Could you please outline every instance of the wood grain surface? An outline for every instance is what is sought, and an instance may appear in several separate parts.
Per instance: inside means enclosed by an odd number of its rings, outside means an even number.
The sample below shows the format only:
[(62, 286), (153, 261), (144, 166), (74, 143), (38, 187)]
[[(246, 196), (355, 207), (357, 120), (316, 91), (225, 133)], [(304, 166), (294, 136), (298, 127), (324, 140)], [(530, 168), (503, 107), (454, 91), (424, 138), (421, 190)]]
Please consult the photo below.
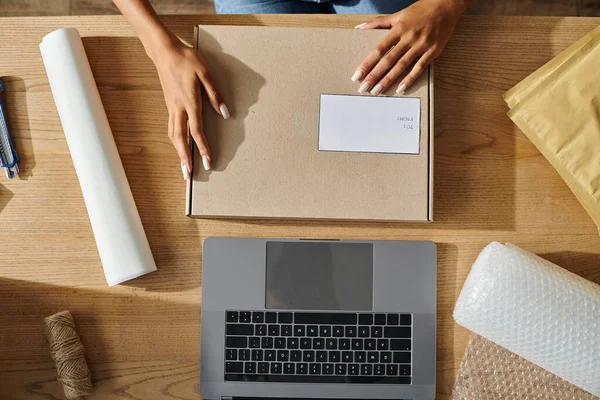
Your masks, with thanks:
[[(156, 71), (130, 28), (120, 16), (84, 17), (3, 18), (0, 33), (0, 72), (7, 85), (8, 112), (21, 158), (21, 178), (10, 181), (0, 177), (0, 399), (64, 399), (41, 328), (44, 316), (66, 309), (71, 311), (82, 339), (96, 388), (90, 399), (198, 399), (202, 239), (208, 236), (297, 237), (355, 239), (431, 239), (439, 244), (438, 302), (437, 387), (438, 399), (449, 399), (458, 368), (469, 333), (454, 323), (451, 310), (477, 253), (491, 241), (510, 242), (539, 254), (577, 274), (600, 284), (600, 237), (595, 226), (553, 168), (508, 118), (501, 94), (600, 23), (600, 18), (463, 17), (445, 52), (436, 63), (435, 92), (435, 223), (428, 225), (384, 223), (243, 221), (194, 220), (184, 217), (185, 186), (176, 154), (167, 137), (167, 113)], [(84, 43), (113, 132), (157, 265), (156, 272), (114, 288), (107, 288), (81, 193), (43, 67), (38, 45), (44, 34), (63, 26), (76, 26), (84, 38)], [(193, 26), (197, 23), (351, 27), (363, 21), (362, 16), (176, 16), (163, 19), (184, 40), (192, 44)], [(354, 66), (340, 69), (350, 77)]]

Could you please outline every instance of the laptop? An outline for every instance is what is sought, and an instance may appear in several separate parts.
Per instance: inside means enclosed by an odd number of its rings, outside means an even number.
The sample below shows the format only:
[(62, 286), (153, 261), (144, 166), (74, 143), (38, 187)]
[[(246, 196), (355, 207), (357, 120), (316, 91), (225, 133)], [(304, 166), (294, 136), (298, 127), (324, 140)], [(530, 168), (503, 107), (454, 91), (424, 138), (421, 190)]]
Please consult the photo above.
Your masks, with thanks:
[(436, 362), (436, 304), (437, 248), (432, 241), (363, 241), (223, 238), (211, 237), (204, 241), (203, 249), (200, 393), (204, 399), (385, 399), (428, 400), (435, 398)]

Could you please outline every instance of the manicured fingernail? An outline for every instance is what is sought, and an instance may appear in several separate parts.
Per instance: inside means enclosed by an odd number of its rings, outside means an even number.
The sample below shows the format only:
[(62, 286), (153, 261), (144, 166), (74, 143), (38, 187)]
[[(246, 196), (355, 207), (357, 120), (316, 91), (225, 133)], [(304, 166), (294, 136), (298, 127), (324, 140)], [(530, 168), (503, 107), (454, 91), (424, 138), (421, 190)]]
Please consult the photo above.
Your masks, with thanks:
[(354, 27), (356, 28), (353, 29), (361, 29), (368, 23), (363, 23), (361, 24), (360, 24)]
[(224, 103), (220, 105), (220, 109), (222, 117), (226, 120), (230, 118), (230, 114), (228, 109), (226, 105)]
[(362, 94), (368, 91), (369, 87), (370, 87), (370, 83), (366, 82), (364, 82), (360, 87), (358, 90), (358, 93)]
[(181, 165), (182, 172), (183, 174), (184, 180), (189, 180), (190, 176), (187, 166), (182, 162)]
[(397, 94), (402, 95), (405, 93), (406, 87), (406, 85), (407, 84), (403, 83), (402, 84), (401, 83), (396, 91)]
[(372, 95), (376, 96), (383, 90), (383, 86), (381, 84), (377, 84), (373, 89), (371, 92)]
[(202, 160), (203, 164), (204, 167), (207, 171), (211, 169), (210, 162), (207, 156), (202, 156)]
[(363, 77), (363, 72), (360, 70), (356, 70), (356, 71), (352, 77), (351, 79), (353, 82), (357, 82), (359, 80)]

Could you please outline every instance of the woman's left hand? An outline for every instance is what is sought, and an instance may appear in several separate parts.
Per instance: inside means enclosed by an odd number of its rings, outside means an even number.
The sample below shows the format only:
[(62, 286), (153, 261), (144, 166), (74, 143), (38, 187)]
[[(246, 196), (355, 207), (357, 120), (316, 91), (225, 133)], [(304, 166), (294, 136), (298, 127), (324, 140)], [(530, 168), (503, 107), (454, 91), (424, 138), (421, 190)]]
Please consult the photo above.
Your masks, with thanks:
[(377, 18), (370, 22), (357, 26), (356, 29), (390, 29), (389, 33), (363, 61), (358, 67), (351, 79), (356, 82), (361, 82), (359, 93), (370, 91), (372, 95), (378, 95), (387, 89), (412, 63), (416, 61), (411, 70), (399, 84), (396, 93), (403, 94), (426, 69), (431, 62), (439, 55), (448, 42), (462, 13), (468, 8), (471, 0), (420, 0), (412, 5), (397, 13)]

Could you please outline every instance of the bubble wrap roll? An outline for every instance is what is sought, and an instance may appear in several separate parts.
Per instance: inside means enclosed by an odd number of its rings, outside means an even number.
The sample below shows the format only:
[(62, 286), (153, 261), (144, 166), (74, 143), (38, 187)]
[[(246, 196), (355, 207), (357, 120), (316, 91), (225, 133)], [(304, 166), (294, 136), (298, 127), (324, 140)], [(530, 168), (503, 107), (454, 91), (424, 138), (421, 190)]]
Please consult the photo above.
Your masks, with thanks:
[(107, 282), (111, 286), (156, 270), (156, 266), (124, 170), (79, 33), (73, 28), (55, 30), (45, 36), (40, 45), (41, 52), (48, 79), (83, 195)]
[(464, 285), (455, 307), (454, 316), (457, 323), (596, 396), (600, 396), (600, 287), (537, 256), (512, 245), (503, 245), (494, 241), (484, 249), (476, 260)]
[(496, 400), (500, 399), (515, 400), (600, 400), (600, 398), (589, 393), (562, 379), (548, 371), (532, 363), (494, 343), (476, 334), (472, 333), (459, 369), (452, 393), (452, 400)]

